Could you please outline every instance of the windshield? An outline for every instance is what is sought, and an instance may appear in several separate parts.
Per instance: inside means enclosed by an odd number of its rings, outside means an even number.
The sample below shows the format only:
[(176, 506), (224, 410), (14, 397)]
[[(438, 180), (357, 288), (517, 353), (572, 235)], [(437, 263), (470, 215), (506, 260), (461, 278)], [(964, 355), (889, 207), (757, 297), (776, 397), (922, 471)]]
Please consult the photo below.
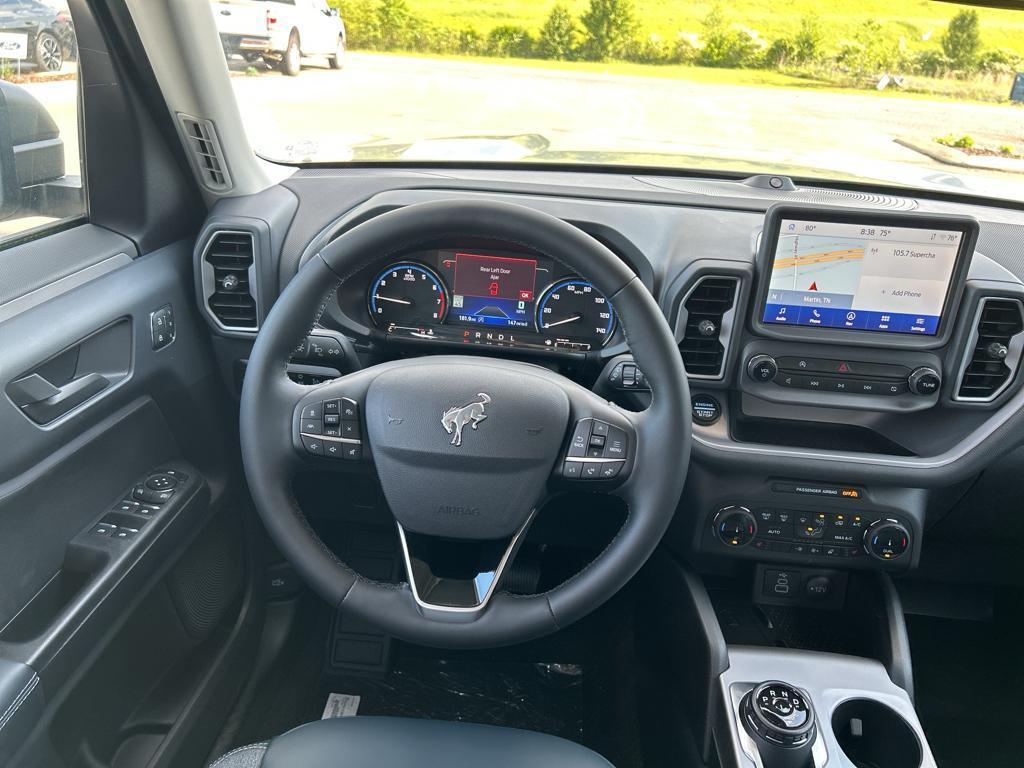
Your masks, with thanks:
[(781, 173), (804, 178), (864, 181), (1020, 200), (1024, 195), (1024, 73), (1024, 12), (919, 0), (845, 0), (834, 2), (740, 0), (719, 4), (657, 0), (459, 0), (293, 0), (235, 0), (213, 4), (235, 91), (253, 146), (262, 157), (281, 163), (413, 162), (434, 161), (577, 164), (688, 169), (742, 174)]

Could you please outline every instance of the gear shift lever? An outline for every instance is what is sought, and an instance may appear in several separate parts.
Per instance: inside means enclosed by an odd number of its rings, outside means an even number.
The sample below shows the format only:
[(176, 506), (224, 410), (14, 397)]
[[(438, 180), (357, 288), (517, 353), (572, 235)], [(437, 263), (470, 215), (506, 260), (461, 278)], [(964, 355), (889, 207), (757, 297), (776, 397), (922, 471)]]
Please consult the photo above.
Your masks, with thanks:
[(809, 701), (803, 692), (791, 685), (778, 681), (767, 681), (757, 686), (743, 698), (740, 704), (740, 718), (744, 727), (756, 745), (765, 768), (812, 768), (812, 748), (816, 732), (814, 712)]

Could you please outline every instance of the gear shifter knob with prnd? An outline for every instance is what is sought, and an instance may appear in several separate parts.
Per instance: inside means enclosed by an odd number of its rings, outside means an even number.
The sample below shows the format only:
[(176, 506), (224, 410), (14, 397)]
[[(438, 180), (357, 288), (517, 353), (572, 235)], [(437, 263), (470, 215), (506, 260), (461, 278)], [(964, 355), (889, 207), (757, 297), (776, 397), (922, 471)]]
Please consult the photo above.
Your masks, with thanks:
[(744, 697), (740, 704), (740, 716), (743, 726), (758, 748), (764, 768), (813, 768), (812, 748), (816, 732), (814, 711), (806, 695), (794, 686), (780, 681), (768, 681), (757, 686)]

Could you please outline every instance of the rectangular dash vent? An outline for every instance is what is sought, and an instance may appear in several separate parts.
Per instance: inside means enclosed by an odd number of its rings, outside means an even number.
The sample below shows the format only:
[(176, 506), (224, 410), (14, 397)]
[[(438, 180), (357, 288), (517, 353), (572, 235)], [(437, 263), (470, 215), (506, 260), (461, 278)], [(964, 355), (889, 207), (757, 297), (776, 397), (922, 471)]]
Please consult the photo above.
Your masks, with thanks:
[(255, 239), (251, 233), (226, 231), (213, 233), (203, 257), (203, 279), (208, 308), (222, 327), (228, 330), (256, 331), (258, 322), (256, 295), (253, 281), (255, 258)]
[(723, 375), (731, 330), (729, 319), (733, 316), (739, 281), (737, 277), (715, 276), (706, 276), (699, 279), (684, 300), (685, 322), (679, 348), (688, 376), (694, 378), (719, 378)]
[(964, 363), (957, 385), (956, 400), (970, 402), (988, 402), (993, 400), (1010, 384), (1020, 360), (1024, 329), (1024, 307), (1019, 300), (1004, 298), (983, 298), (980, 302), (965, 354)]

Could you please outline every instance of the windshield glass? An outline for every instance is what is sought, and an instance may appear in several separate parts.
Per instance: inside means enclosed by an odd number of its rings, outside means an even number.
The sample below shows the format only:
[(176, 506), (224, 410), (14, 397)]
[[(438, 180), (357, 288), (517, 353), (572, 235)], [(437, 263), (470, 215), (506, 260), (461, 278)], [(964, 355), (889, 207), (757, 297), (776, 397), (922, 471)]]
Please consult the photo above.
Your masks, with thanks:
[(844, 0), (835, 2), (740, 0), (719, 4), (662, 0), (459, 0), (231, 0), (212, 4), (235, 91), (254, 147), (262, 157), (281, 163), (313, 163), (447, 161), (595, 164), (680, 168), (744, 174), (780, 173), (807, 178), (866, 181), (1014, 199), (1024, 198), (1024, 73), (1024, 12), (924, 0)]

